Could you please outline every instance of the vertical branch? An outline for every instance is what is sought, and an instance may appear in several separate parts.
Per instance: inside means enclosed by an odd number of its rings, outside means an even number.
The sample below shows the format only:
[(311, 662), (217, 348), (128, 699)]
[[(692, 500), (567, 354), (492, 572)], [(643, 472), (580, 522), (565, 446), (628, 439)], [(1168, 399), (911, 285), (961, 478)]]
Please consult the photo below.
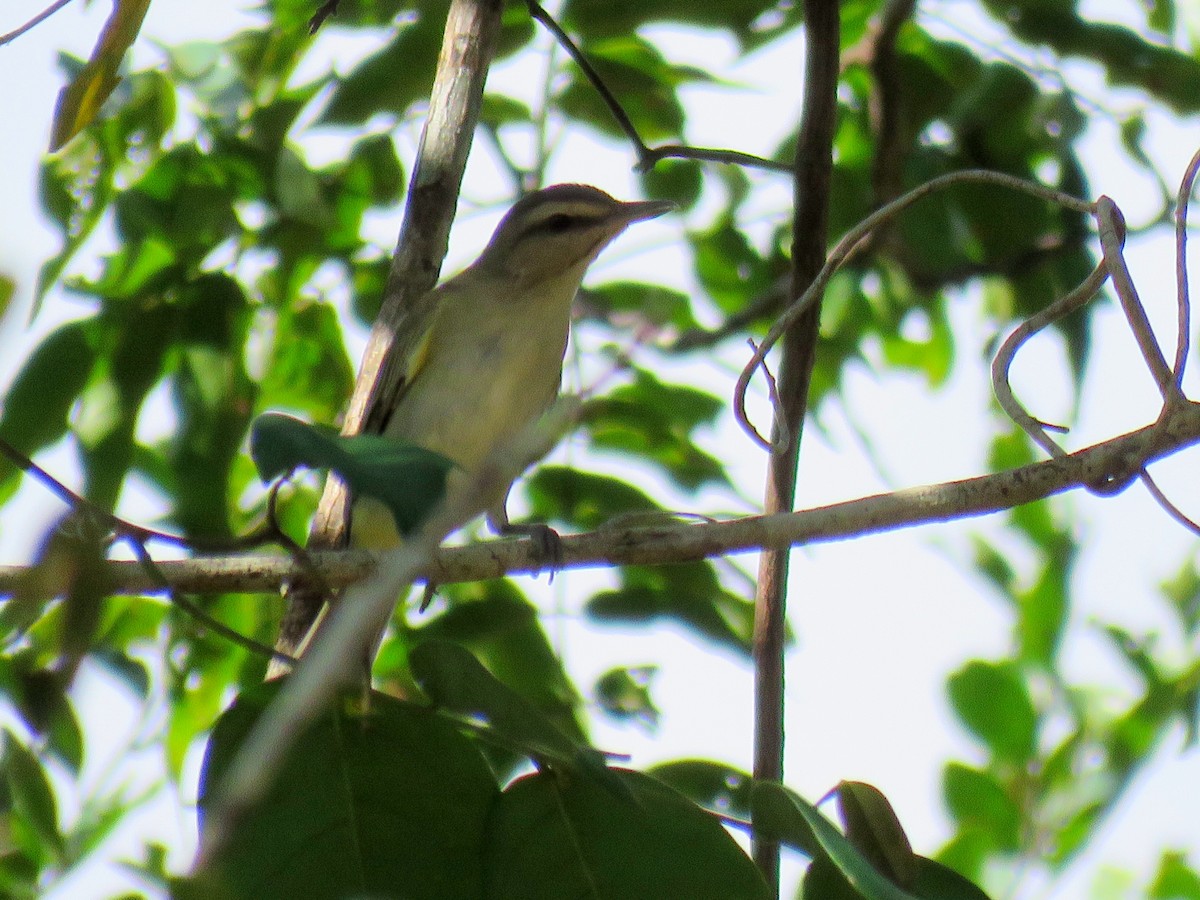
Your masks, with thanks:
[[(805, 0), (806, 57), (803, 105), (795, 165), (792, 296), (800, 297), (822, 269), (827, 246), (828, 210), (839, 64), (840, 21), (837, 0)], [(756, 726), (754, 760), (755, 778), (779, 781), (783, 776), (784, 648), (789, 551), (765, 551), (760, 558), (754, 630)], [(770, 457), (764, 506), (767, 514), (793, 509), (799, 446), (814, 361), (820, 310), (817, 302), (785, 333), (778, 382), (780, 409), (773, 427), (775, 435), (790, 435), (785, 448)], [(779, 846), (776, 842), (755, 838), (754, 859), (778, 895)]]
[[(381, 431), (402, 379), (402, 362), (393, 358), (392, 349), (399, 326), (411, 305), (435, 285), (446, 250), (464, 170), (478, 120), (485, 81), (496, 48), (504, 0), (453, 0), (449, 10), (429, 108), (407, 197), (406, 210), (379, 314), (373, 326), (342, 429), (344, 434)], [(345, 544), (347, 494), (341, 482), (329, 477), (310, 535), (310, 549), (336, 548)], [(280, 630), (279, 650), (293, 652), (315, 619), (326, 597), (310, 586), (296, 585), (288, 590), (288, 608)]]

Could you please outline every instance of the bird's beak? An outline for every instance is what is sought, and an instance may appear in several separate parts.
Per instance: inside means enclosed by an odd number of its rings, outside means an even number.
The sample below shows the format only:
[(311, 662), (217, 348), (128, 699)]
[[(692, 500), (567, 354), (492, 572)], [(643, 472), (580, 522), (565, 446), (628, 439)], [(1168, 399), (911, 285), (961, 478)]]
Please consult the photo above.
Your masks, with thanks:
[(675, 210), (678, 206), (672, 201), (653, 200), (651, 201), (638, 201), (622, 203), (619, 209), (614, 215), (614, 219), (626, 225), (634, 222), (647, 220), (655, 218)]

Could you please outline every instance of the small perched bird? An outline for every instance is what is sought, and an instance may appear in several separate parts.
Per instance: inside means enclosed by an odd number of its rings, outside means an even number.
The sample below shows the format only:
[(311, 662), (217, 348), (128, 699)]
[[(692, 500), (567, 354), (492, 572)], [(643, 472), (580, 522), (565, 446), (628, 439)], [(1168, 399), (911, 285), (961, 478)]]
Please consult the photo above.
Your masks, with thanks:
[[(558, 393), (569, 328), (571, 304), (588, 266), (606, 246), (631, 223), (659, 216), (674, 207), (669, 201), (620, 202), (593, 186), (562, 183), (525, 196), (506, 214), (478, 259), (459, 274), (441, 284), (418, 302), (397, 339), (397, 350), (404, 361), (404, 379), (395, 406), (383, 427), (383, 434), (442, 454), (470, 473), (496, 448), (534, 421), (547, 409)], [(400, 541), (390, 515), (379, 501), (368, 499), (354, 503), (351, 522), (352, 545), (383, 550)], [(501, 534), (514, 531), (505, 513), (507, 490), (488, 511), (488, 523)]]
[[(538, 418), (557, 396), (568, 335), (571, 305), (586, 270), (602, 249), (632, 223), (658, 216), (673, 208), (669, 201), (620, 202), (595, 187), (563, 183), (526, 195), (506, 214), (478, 259), (456, 276), (442, 283), (417, 303), (397, 339), (397, 350), (404, 361), (404, 380), (382, 433), (449, 457), (465, 471), (472, 472), (490, 452)], [(352, 545), (384, 550), (400, 541), (390, 515), (379, 501), (368, 499), (354, 503), (351, 522)], [(513, 531), (505, 511), (507, 490), (488, 511), (488, 523), (501, 534)]]
[[(394, 349), (402, 363), (404, 376), (394, 406), (383, 427), (383, 434), (447, 456), (469, 474), (495, 449), (512, 438), (544, 413), (558, 393), (569, 329), (571, 304), (587, 268), (604, 248), (633, 222), (658, 217), (675, 207), (665, 201), (621, 202), (593, 186), (563, 183), (526, 195), (505, 215), (477, 261), (418, 300), (400, 326)], [(349, 539), (353, 546), (379, 550), (396, 546), (401, 538), (385, 505), (372, 498), (358, 498), (352, 508)], [(509, 524), (505, 507), (510, 484), (495, 498), (487, 498), (489, 524), (501, 533), (535, 531)], [(286, 619), (280, 648), (290, 651), (300, 636), (288, 636)]]

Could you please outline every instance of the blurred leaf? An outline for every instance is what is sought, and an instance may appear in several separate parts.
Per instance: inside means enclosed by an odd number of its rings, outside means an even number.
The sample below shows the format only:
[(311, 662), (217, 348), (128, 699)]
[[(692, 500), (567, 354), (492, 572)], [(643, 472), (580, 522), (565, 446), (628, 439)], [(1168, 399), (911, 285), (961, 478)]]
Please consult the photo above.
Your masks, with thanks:
[(646, 772), (690, 799), (696, 804), (725, 816), (749, 820), (751, 815), (751, 798), (754, 781), (748, 773), (721, 763), (702, 759), (689, 759), (666, 762), (650, 767)]
[(64, 848), (63, 837), (59, 829), (58, 808), (50, 782), (39, 759), (16, 738), (12, 731), (4, 729), (3, 754), (2, 761), (6, 785), (16, 812), (36, 834), (39, 840), (55, 854), (61, 854)]
[(637, 721), (652, 730), (657, 726), (660, 712), (654, 704), (650, 689), (651, 680), (658, 670), (657, 666), (613, 667), (597, 679), (594, 691), (599, 706), (606, 714), (620, 721)]
[(527, 481), (526, 488), (530, 503), (530, 517), (535, 521), (561, 521), (586, 530), (595, 530), (621, 515), (661, 509), (657, 503), (641, 491), (621, 480), (610, 476), (599, 475), (561, 466), (540, 466)]
[(952, 675), (947, 682), (950, 699), (961, 722), (995, 754), (1002, 759), (1021, 764), (1030, 758), (1035, 750), (1038, 722), (1038, 716), (1019, 668), (1010, 662), (992, 663), (975, 659)]
[(775, 278), (784, 274), (781, 266), (778, 272), (772, 263), (759, 254), (731, 216), (720, 217), (707, 231), (690, 233), (688, 237), (694, 257), (695, 273), (700, 283), (712, 301), (725, 313), (741, 311), (751, 300), (768, 292)]
[(722, 587), (710, 563), (687, 563), (661, 567), (624, 566), (621, 570), (621, 587), (597, 593), (587, 602), (587, 614), (602, 623), (646, 623), (664, 618), (678, 621), (718, 644), (748, 655), (753, 624), (753, 604)]
[[(656, 22), (667, 22), (700, 28), (729, 30), (747, 50), (775, 36), (800, 22), (801, 10), (793, 6), (780, 6), (772, 0), (730, 0), (718, 5), (690, 3), (685, 0), (568, 0), (562, 9), (561, 19), (569, 27), (574, 27), (586, 35), (617, 35), (629, 33), (641, 26)], [(782, 10), (778, 20), (774, 16)]]
[(444, 457), (421, 448), (378, 435), (341, 436), (332, 428), (307, 424), (293, 417), (267, 412), (256, 419), (251, 430), (251, 453), (263, 481), (268, 482), (301, 466), (332, 469), (342, 476), (358, 495), (374, 497), (385, 503), (395, 519), (398, 531), (403, 535), (415, 528), (441, 499), (447, 475), (454, 464)]
[[(625, 112), (644, 141), (654, 141), (680, 137), (684, 122), (684, 111), (676, 95), (676, 88), (684, 84), (713, 80), (710, 74), (698, 69), (670, 64), (653, 45), (632, 33), (589, 41), (583, 49), (592, 65), (611, 92), (617, 97)], [(569, 72), (570, 82), (555, 98), (558, 106), (569, 116), (614, 137), (624, 136), (612, 113), (583, 74), (573, 67)]]
[(657, 199), (674, 201), (682, 211), (691, 210), (698, 202), (703, 188), (703, 172), (700, 162), (693, 160), (668, 158), (659, 161), (651, 168), (641, 174), (643, 189), (648, 199)]
[[(23, 453), (33, 454), (61, 438), (66, 432), (71, 409), (87, 381), (97, 356), (94, 340), (96, 332), (93, 322), (79, 321), (63, 325), (46, 337), (24, 364), (5, 397), (0, 415), (0, 436)], [(0, 484), (7, 482), (16, 472), (11, 462), (4, 458), (0, 463)], [(9, 488), (0, 492), (0, 499), (11, 492)]]
[(948, 810), (960, 829), (968, 828), (989, 838), (991, 853), (1015, 853), (1020, 847), (1022, 820), (1021, 809), (1000, 783), (989, 773), (955, 762), (949, 762), (943, 773), (943, 796)]
[(126, 51), (136, 39), (151, 0), (114, 0), (113, 10), (103, 29), (87, 64), (60, 93), (57, 101), (50, 145), (50, 152), (56, 151), (95, 119), (102, 105), (116, 87), (120, 79), (117, 73)]
[(376, 113), (403, 114), (409, 105), (428, 96), (432, 84), (435, 64), (441, 45), (448, 4), (445, 0), (434, 0), (420, 6), (415, 18), (401, 25), (396, 36), (388, 46), (364, 60), (348, 75), (340, 78), (321, 116), (322, 123), (337, 125), (363, 125)]
[(604, 396), (589, 401), (584, 408), (582, 421), (587, 426), (593, 447), (624, 452), (656, 464), (677, 484), (689, 490), (695, 490), (707, 483), (730, 484), (721, 461), (700, 449), (691, 441), (691, 432), (703, 425), (712, 425), (725, 406), (723, 400), (689, 386), (665, 384), (646, 371), (638, 369), (633, 383), (619, 387)]
[(1187, 636), (1192, 637), (1200, 630), (1200, 573), (1192, 559), (1183, 563), (1175, 576), (1162, 582), (1159, 588), (1169, 601), (1179, 620), (1180, 625)]
[(1047, 45), (1063, 56), (1078, 56), (1101, 64), (1111, 85), (1139, 87), (1180, 114), (1200, 110), (1200, 97), (1195, 90), (1200, 81), (1200, 61), (1173, 49), (1144, 39), (1128, 28), (1112, 24), (1088, 21), (1077, 14), (1071, 4), (1046, 4), (1032, 0), (1013, 3), (989, 0), (983, 5), (1019, 39), (1033, 45)]
[(668, 327), (681, 331), (698, 326), (691, 312), (691, 304), (687, 295), (660, 285), (632, 282), (610, 282), (583, 291), (577, 301), (582, 307), (585, 316), (618, 326), (628, 319), (638, 322), (648, 322), (657, 328)]
[(846, 837), (873, 866), (896, 884), (906, 889), (911, 888), (917, 876), (916, 859), (909, 841), (891, 805), (880, 791), (869, 784), (843, 781), (836, 788), (839, 806), (844, 824)]
[[(480, 865), (485, 821), (497, 791), (491, 775), (475, 747), (448, 722), (376, 693), (366, 714), (344, 707), (316, 715), (286, 755), (263, 802), (238, 817), (228, 843), (200, 876), (201, 895), (273, 898), (305, 896), (340, 896), (350, 889), (384, 895), (402, 888), (408, 897), (433, 898), (479, 896), (482, 875)], [(223, 775), (281, 685), (274, 681), (245, 692), (217, 724), (208, 745), (201, 776), (200, 811), (202, 818), (212, 810)], [(436, 811), (436, 815), (411, 815), (417, 809)]]
[(1152, 900), (1200, 900), (1200, 873), (1189, 866), (1186, 854), (1178, 851), (1168, 851), (1163, 854), (1156, 875), (1147, 895)]
[(330, 304), (310, 302), (288, 305), (280, 311), (271, 346), (270, 362), (260, 388), (260, 403), (267, 407), (281, 407), (302, 412), (320, 421), (332, 421), (345, 405), (353, 385), (354, 371), (345, 347), (342, 329), (336, 310)]
[(489, 822), (488, 846), (485, 862), (487, 897), (532, 900), (580, 896), (712, 898), (716, 900), (766, 898), (770, 895), (757, 869), (716, 819), (656, 780), (636, 771), (612, 770), (624, 792), (617, 794), (586, 778), (557, 779), (552, 773), (540, 773), (519, 779), (505, 790)]

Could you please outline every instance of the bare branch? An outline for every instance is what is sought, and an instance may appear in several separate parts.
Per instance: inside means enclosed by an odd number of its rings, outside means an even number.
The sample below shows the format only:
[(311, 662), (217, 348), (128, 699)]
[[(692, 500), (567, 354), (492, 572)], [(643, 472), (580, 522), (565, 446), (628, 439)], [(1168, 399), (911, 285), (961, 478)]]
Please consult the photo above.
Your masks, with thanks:
[(908, 192), (870, 215), (847, 233), (831, 251), (821, 271), (810, 287), (785, 311), (772, 327), (757, 350), (743, 368), (734, 391), (735, 416), (753, 440), (769, 451), (776, 449), (772, 442), (767, 440), (748, 419), (745, 408), (745, 396), (749, 383), (760, 363), (792, 324), (818, 301), (833, 274), (851, 257), (865, 237), (882, 224), (922, 198), (955, 184), (977, 182), (994, 184), (1027, 193), (1080, 212), (1094, 213), (1094, 205), (1059, 191), (1008, 174), (986, 170), (963, 170), (938, 177)]
[[(1173, 406), (1158, 422), (1083, 449), (1008, 471), (942, 484), (915, 487), (795, 512), (700, 523), (607, 527), (585, 534), (562, 536), (562, 569), (604, 568), (615, 565), (684, 563), (766, 549), (813, 545), (994, 513), (1071, 490), (1135, 477), (1152, 463), (1200, 443), (1200, 403), (1187, 401)], [(163, 575), (177, 590), (189, 592), (230, 591), (275, 593), (282, 582), (305, 574), (299, 563), (281, 555), (200, 558), (156, 563)], [(421, 567), (418, 577), (446, 584), (545, 572), (546, 561), (529, 541), (502, 539), (441, 548)], [(360, 581), (373, 570), (381, 555), (358, 550), (313, 552), (311, 562), (335, 588)], [(106, 577), (115, 592), (148, 593), (161, 589), (136, 561), (106, 562)], [(27, 567), (0, 567), (0, 596), (13, 592)]]
[(1044, 328), (1084, 306), (1094, 298), (1108, 277), (1108, 270), (1103, 259), (1088, 277), (1074, 290), (1024, 322), (1007, 338), (993, 359), (991, 370), (993, 391), (1001, 407), (1011, 420), (1052, 457), (1064, 457), (1067, 453), (1046, 433), (1047, 425), (1032, 417), (1015, 397), (1009, 382), (1009, 374), (1012, 362), (1020, 348), (1031, 338)]
[[(343, 426), (343, 434), (380, 433), (401, 382), (403, 361), (394, 358), (393, 347), (403, 319), (413, 304), (435, 286), (446, 250), (467, 157), (478, 120), (485, 82), (499, 33), (504, 0), (454, 0), (450, 6), (427, 119), (410, 184), (404, 219), (380, 311), (371, 332)], [(314, 550), (343, 546), (348, 493), (338, 478), (328, 479), (307, 545)], [(288, 591), (288, 610), (281, 625), (279, 647), (286, 652), (294, 650), (313, 623), (327, 596), (316, 586), (299, 583)]]
[(682, 145), (665, 145), (653, 149), (644, 142), (626, 111), (585, 55), (548, 11), (536, 0), (525, 0), (531, 17), (545, 27), (581, 70), (611, 112), (618, 126), (634, 146), (639, 160), (635, 168), (639, 172), (649, 171), (659, 160), (666, 158), (681, 158), (738, 165), (791, 174), (791, 164), (771, 160), (734, 150), (690, 147)]
[(0, 47), (10, 43), (35, 27), (69, 4), (72, 0), (56, 0), (50, 6), (13, 31), (0, 36)]
[[(793, 169), (793, 196), (791, 296), (809, 290), (822, 272), (829, 239), (829, 210), (836, 126), (840, 44), (840, 4), (826, 0), (804, 0), (804, 99), (798, 124)], [(787, 611), (790, 552), (790, 548), (767, 550), (759, 559), (754, 609), (752, 644), (755, 710), (752, 772), (757, 780), (783, 782), (785, 648), (787, 641)], [(776, 384), (764, 364), (774, 408), (772, 440), (777, 451), (769, 458), (763, 506), (767, 515), (793, 510), (799, 453), (818, 341), (822, 289), (808, 308), (783, 334), (783, 350)], [(755, 833), (752, 840), (752, 855), (775, 897), (779, 896), (780, 844), (776, 838)], [(755, 354), (765, 365), (765, 357)]]

